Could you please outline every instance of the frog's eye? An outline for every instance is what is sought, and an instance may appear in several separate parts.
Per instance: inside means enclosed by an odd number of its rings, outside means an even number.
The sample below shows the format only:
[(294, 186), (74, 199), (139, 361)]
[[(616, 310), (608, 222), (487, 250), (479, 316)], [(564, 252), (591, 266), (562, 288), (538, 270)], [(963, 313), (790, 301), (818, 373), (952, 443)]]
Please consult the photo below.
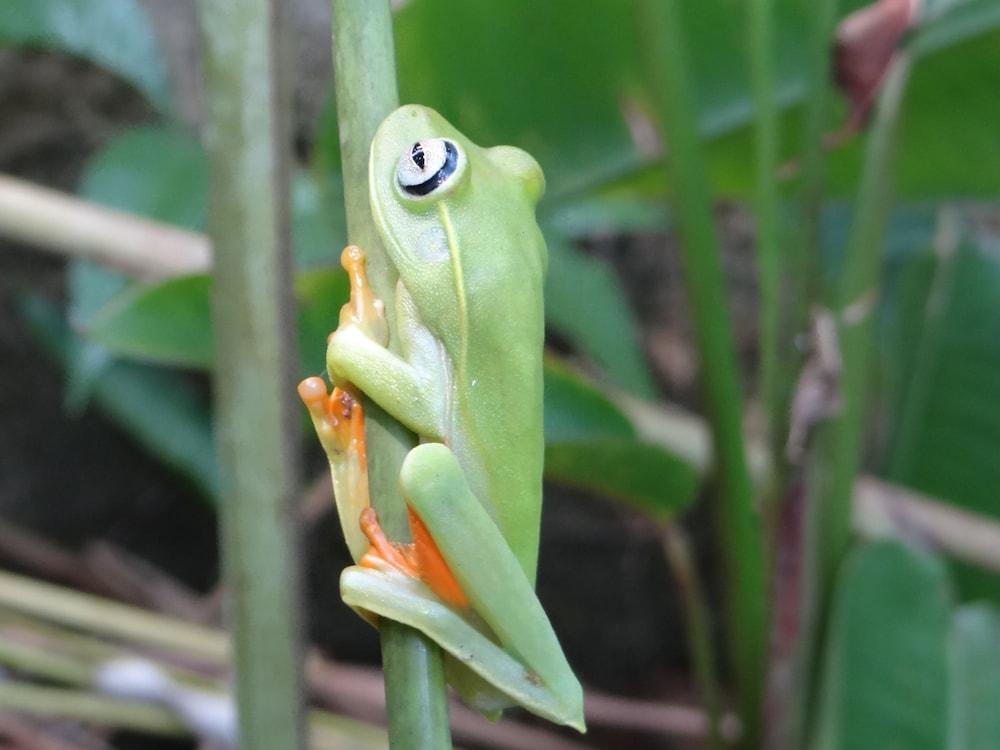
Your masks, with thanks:
[(426, 196), (447, 182), (457, 170), (459, 161), (458, 147), (451, 141), (440, 138), (417, 141), (401, 156), (397, 169), (397, 179), (400, 186), (406, 193), (415, 196)]

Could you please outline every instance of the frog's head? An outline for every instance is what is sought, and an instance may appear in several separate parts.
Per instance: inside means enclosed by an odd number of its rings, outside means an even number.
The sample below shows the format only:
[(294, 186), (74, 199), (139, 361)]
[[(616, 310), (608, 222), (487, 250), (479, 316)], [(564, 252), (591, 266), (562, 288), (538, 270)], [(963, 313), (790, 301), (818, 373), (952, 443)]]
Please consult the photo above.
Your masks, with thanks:
[(370, 163), (370, 198), (373, 215), (391, 261), (427, 320), (445, 320), (464, 284), (482, 298), (489, 288), (506, 285), (505, 293), (516, 283), (539, 290), (546, 263), (546, 251), (534, 218), (534, 209), (544, 190), (544, 178), (538, 163), (527, 153), (510, 145), (484, 149), (473, 143), (436, 112), (423, 106), (409, 105), (396, 110), (382, 123), (373, 140)]

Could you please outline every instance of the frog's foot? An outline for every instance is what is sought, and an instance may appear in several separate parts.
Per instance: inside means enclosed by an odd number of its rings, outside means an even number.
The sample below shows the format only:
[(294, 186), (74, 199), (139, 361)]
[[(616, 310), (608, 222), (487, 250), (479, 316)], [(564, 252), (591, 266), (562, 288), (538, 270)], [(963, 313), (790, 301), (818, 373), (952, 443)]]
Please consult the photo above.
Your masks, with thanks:
[(349, 455), (357, 459), (361, 471), (367, 472), (363, 411), (360, 399), (349, 386), (335, 388), (328, 394), (326, 384), (321, 378), (313, 376), (304, 380), (298, 385), (298, 392), (311, 417), (318, 436), (331, 461), (335, 461), (335, 456)]
[(376, 298), (368, 282), (365, 267), (366, 259), (363, 251), (358, 246), (350, 245), (342, 251), (341, 262), (348, 275), (350, 282), (350, 299), (343, 307), (340, 314), (340, 327), (354, 326), (362, 330), (367, 337), (384, 346), (388, 341), (388, 331), (383, 302)]
[(370, 546), (369, 551), (357, 562), (360, 566), (380, 570), (395, 570), (413, 578), (420, 578), (418, 565), (414, 557), (413, 544), (401, 544), (390, 542), (379, 524), (376, 511), (369, 507), (362, 510), (359, 519), (359, 524), (362, 532), (369, 542)]
[(426, 527), (408, 505), (407, 509), (413, 543), (403, 544), (390, 542), (379, 524), (376, 512), (370, 507), (362, 511), (359, 521), (362, 531), (372, 545), (359, 562), (361, 566), (381, 570), (392, 569), (422, 581), (444, 602), (457, 607), (469, 608), (468, 601)]

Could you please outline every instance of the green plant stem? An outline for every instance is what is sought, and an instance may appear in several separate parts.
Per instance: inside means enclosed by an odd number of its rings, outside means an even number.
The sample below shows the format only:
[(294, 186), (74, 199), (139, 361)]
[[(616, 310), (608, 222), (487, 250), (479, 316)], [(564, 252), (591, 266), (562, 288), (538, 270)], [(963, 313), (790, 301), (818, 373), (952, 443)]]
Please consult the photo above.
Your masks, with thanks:
[(288, 207), (289, 114), (288, 87), (282, 84), (283, 70), (281, 0), (209, 0), (201, 4), (208, 106), (206, 144), (212, 167), (209, 232), (214, 250), (215, 410), (222, 480), (221, 529), (224, 570), (228, 587), (241, 747), (247, 750), (288, 750), (304, 746), (300, 640), (300, 609), (295, 516), (298, 407), (294, 403), (293, 305)]
[(690, 645), (689, 649), (697, 681), (704, 701), (708, 724), (708, 737), (709, 747), (715, 749), (723, 747), (721, 724), (721, 699), (717, 676), (717, 660), (712, 638), (711, 619), (700, 577), (690, 551), (690, 545), (684, 531), (675, 524), (668, 524), (663, 528), (662, 541), (665, 556), (673, 572), (685, 604), (686, 629)]
[(851, 491), (860, 467), (864, 410), (870, 375), (869, 368), (873, 329), (885, 243), (884, 236), (891, 206), (895, 138), (901, 103), (910, 68), (909, 55), (901, 52), (886, 76), (866, 148), (865, 162), (848, 241), (837, 300), (839, 345), (842, 360), (841, 391), (842, 411), (818, 430), (816, 451), (810, 465), (810, 492), (818, 492), (817, 517), (820, 591), (828, 592), (850, 540)]
[[(748, 7), (748, 40), (751, 83), (754, 100), (755, 120), (754, 126), (756, 179), (755, 186), (756, 240), (760, 303), (760, 358), (759, 387), (765, 415), (770, 420), (774, 415), (779, 364), (780, 310), (782, 260), (778, 225), (779, 195), (776, 175), (778, 156), (778, 127), (773, 54), (773, 0), (751, 0)], [(776, 426), (768, 424), (768, 433)]]
[(836, 573), (851, 541), (852, 491), (859, 472), (875, 310), (884, 250), (884, 235), (891, 204), (893, 155), (900, 107), (910, 67), (909, 55), (901, 52), (885, 78), (866, 147), (865, 159), (835, 304), (838, 316), (838, 341), (842, 364), (840, 384), (841, 412), (818, 427), (806, 464), (806, 507), (802, 602), (801, 640), (793, 690), (798, 693), (794, 741), (803, 742), (814, 692), (809, 690), (818, 667), (824, 613), (828, 610)]
[[(831, 51), (838, 9), (838, 0), (816, 0), (810, 7), (810, 26), (806, 51), (806, 97), (803, 108), (797, 238), (786, 245), (786, 262), (782, 271), (783, 311), (777, 345), (779, 360), (785, 363), (774, 384), (774, 397), (768, 417), (770, 427), (769, 446), (773, 459), (772, 497), (768, 514), (772, 528), (776, 529), (781, 499), (794, 470), (783, 460), (790, 424), (792, 401), (797, 379), (805, 362), (803, 354), (795, 344), (796, 340), (811, 327), (811, 310), (821, 297), (821, 215), (825, 185), (824, 131), (827, 127), (831, 95)], [(818, 626), (815, 560), (808, 529), (815, 521), (810, 517), (816, 510), (807, 499), (805, 510), (800, 580), (801, 605), (798, 627), (799, 639), (790, 649), (789, 664), (769, 664), (771, 675), (788, 674), (787, 679), (767, 685), (775, 693), (769, 696), (768, 736), (780, 747), (803, 747), (806, 722), (811, 699), (813, 655), (816, 639), (814, 631)]]
[(691, 92), (678, 0), (646, 0), (640, 4), (651, 79), (667, 148), (674, 207), (681, 239), (681, 254), (689, 300), (693, 307), (695, 331), (702, 364), (702, 381), (711, 423), (720, 487), (715, 513), (719, 543), (724, 557), (728, 605), (728, 638), (736, 674), (746, 746), (755, 746), (759, 724), (766, 614), (766, 596), (760, 524), (753, 507), (755, 493), (747, 465), (742, 426), (742, 399), (706, 171), (696, 128), (695, 100)]
[(807, 48), (806, 73), (807, 96), (804, 104), (800, 164), (798, 241), (789, 244), (786, 274), (788, 293), (784, 306), (788, 312), (779, 340), (779, 358), (789, 363), (785, 370), (785, 377), (775, 384), (776, 392), (770, 419), (778, 428), (772, 432), (772, 448), (777, 456), (783, 455), (787, 436), (790, 404), (803, 356), (796, 348), (794, 339), (810, 329), (810, 309), (821, 297), (821, 213), (825, 188), (825, 161), (824, 134), (827, 127), (830, 103), (831, 75), (830, 62), (838, 5), (838, 0), (815, 0), (810, 9), (811, 24)]
[[(387, 0), (336, 0), (332, 3), (336, 93), (349, 241), (364, 249), (370, 285), (384, 303), (387, 317), (392, 325), (396, 275), (380, 241), (369, 207), (368, 167), (370, 144), (380, 122), (398, 106), (391, 13)], [(450, 748), (447, 700), (441, 649), (417, 632), (385, 619), (380, 625), (390, 744), (394, 750)], [(415, 443), (415, 437), (370, 401), (366, 401), (366, 441), (372, 502), (389, 537), (400, 541), (410, 538), (404, 502), (400, 495), (398, 477), (403, 458)]]

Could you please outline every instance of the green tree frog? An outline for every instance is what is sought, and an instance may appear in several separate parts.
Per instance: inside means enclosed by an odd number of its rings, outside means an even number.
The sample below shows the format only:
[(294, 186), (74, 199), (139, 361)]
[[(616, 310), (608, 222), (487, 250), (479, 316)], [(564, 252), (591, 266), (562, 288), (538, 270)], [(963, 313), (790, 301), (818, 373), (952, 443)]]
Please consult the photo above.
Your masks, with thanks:
[[(533, 212), (545, 186), (542, 171), (533, 158), (515, 147), (480, 148), (430, 108), (412, 105), (399, 108), (382, 123), (372, 142), (370, 158), (370, 208), (388, 257), (398, 276), (394, 310), (386, 310), (367, 284), (363, 249), (348, 246), (341, 258), (351, 280), (351, 296), (327, 345), (327, 367), (335, 388), (329, 395), (321, 378), (305, 379), (298, 388), (330, 460), (340, 521), (355, 562), (340, 576), (343, 599), (373, 622), (384, 616), (421, 630), (446, 651), (448, 680), (469, 703), (490, 716), (513, 704), (583, 731), (582, 690), (534, 591), (539, 536), (543, 459), (542, 409), (543, 283), (548, 253)], [(399, 476), (414, 541), (404, 545), (387, 540), (369, 503), (361, 393), (417, 434), (421, 443), (407, 455)]]

